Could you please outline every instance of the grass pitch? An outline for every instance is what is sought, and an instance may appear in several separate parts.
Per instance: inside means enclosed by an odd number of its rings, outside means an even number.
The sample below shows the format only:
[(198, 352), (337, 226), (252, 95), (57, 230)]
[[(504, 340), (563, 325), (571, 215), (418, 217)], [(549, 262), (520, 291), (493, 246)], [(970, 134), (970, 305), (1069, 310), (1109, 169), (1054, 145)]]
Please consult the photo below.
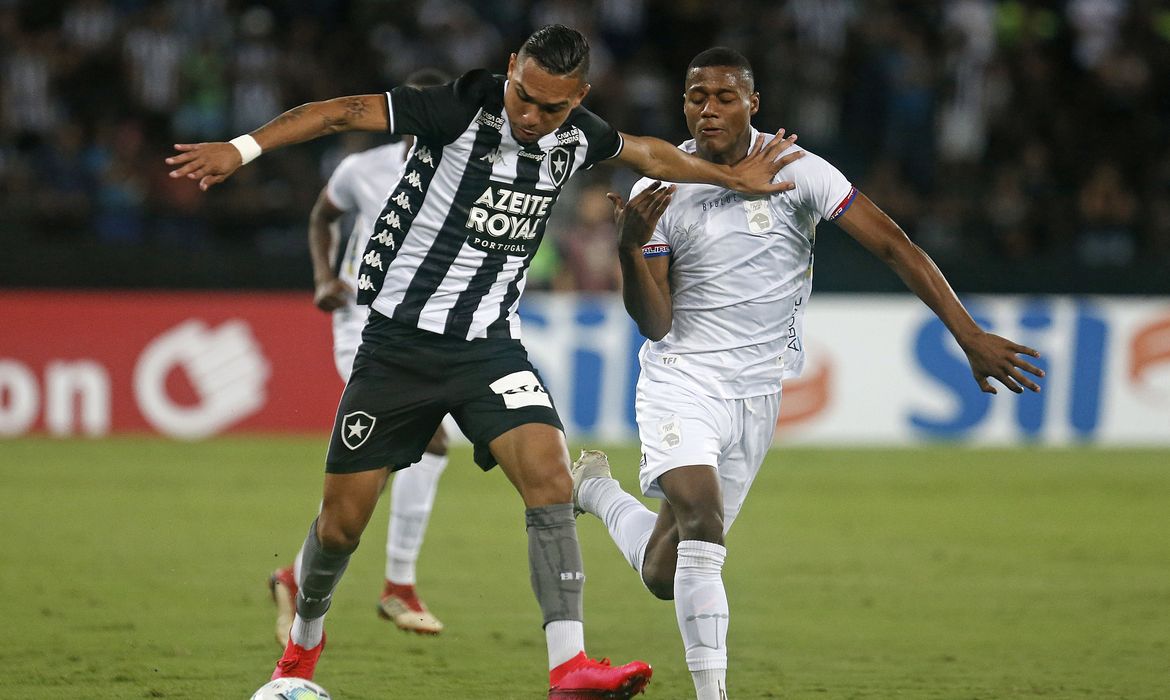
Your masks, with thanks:
[[(729, 539), (725, 578), (732, 607), (730, 692), (732, 698), (958, 698), (1170, 698), (1170, 451), (974, 450), (939, 448), (916, 450), (777, 450), (770, 456)], [(318, 503), (325, 439), (270, 438), (183, 444), (154, 440), (0, 441), (0, 592), (4, 635), (0, 653), (5, 698), (244, 698), (265, 681), (277, 656), (265, 576), (294, 555)], [(456, 450), (442, 482), (419, 569), (421, 592), (448, 627), (438, 638), (409, 637), (374, 616), (381, 580), (387, 506), (381, 505), (336, 596), (328, 621), (330, 640), (316, 678), (338, 698), (487, 699), (544, 697), (545, 645), (528, 579), (521, 501), (500, 473), (480, 474), (466, 450)], [(622, 662), (638, 656), (656, 667), (646, 698), (693, 698), (671, 604), (651, 599), (617, 553), (600, 523), (587, 516), (579, 521), (586, 566), (586, 625), (589, 651)], [(610, 455), (625, 485), (633, 486), (636, 451), (616, 448)]]

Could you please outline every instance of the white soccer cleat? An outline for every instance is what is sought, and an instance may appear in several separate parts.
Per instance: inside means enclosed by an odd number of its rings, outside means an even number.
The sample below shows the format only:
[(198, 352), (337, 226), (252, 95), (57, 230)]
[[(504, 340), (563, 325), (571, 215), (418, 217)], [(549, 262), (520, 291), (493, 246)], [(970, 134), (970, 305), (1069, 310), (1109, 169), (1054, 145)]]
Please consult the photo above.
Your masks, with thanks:
[(579, 515), (586, 512), (580, 505), (579, 494), (582, 483), (586, 480), (596, 478), (613, 478), (607, 455), (603, 452), (595, 450), (582, 450), (580, 457), (574, 462), (571, 468), (571, 473), (573, 488), (573, 501), (575, 514)]

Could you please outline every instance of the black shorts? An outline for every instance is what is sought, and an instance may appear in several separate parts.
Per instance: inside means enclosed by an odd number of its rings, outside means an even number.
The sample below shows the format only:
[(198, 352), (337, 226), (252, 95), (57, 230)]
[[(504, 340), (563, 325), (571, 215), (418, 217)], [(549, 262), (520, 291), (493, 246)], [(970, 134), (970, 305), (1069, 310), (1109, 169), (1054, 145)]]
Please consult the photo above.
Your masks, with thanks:
[(465, 435), (473, 442), (475, 462), (486, 471), (497, 464), (487, 444), (510, 429), (529, 423), (547, 424), (563, 431), (563, 426), (537, 372), (519, 340), (496, 338), (467, 340), (429, 332), (398, 322), (371, 310), (349, 379), (338, 408), (325, 467), (328, 473), (351, 473), (383, 467), (403, 468), (417, 461), (446, 414), (451, 414)]

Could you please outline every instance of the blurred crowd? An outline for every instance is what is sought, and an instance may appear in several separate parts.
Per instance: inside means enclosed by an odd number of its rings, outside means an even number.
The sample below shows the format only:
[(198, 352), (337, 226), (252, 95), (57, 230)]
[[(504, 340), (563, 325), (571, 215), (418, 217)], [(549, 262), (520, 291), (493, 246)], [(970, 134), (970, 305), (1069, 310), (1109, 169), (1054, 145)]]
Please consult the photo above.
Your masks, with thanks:
[[(306, 285), (305, 221), (318, 191), (344, 153), (374, 145), (380, 136), (347, 135), (270, 154), (209, 194), (167, 176), (163, 161), (173, 143), (225, 139), (252, 130), (288, 107), (340, 95), (384, 91), (421, 66), (436, 66), (456, 75), (477, 66), (498, 70), (533, 28), (557, 21), (583, 30), (593, 43), (592, 91), (585, 104), (623, 131), (686, 139), (681, 112), (682, 71), (695, 52), (713, 45), (733, 46), (753, 60), (763, 108), (755, 123), (767, 131), (783, 126), (800, 134), (801, 144), (831, 160), (947, 269), (973, 262), (997, 263), (1125, 274), (1146, 264), (1170, 265), (1170, 6), (1154, 0), (953, 0), (910, 2), (867, 0), (592, 0), (407, 0), (230, 1), (226, 0), (0, 0), (0, 235), (33, 266), (64, 251), (116, 251), (126, 268), (108, 270), (108, 284), (135, 283), (134, 271), (160, 264), (161, 258), (205, 254), (265, 261), (264, 284)], [(618, 285), (607, 189), (627, 193), (633, 177), (617, 169), (602, 168), (567, 194), (532, 272), (532, 286), (606, 291)]]

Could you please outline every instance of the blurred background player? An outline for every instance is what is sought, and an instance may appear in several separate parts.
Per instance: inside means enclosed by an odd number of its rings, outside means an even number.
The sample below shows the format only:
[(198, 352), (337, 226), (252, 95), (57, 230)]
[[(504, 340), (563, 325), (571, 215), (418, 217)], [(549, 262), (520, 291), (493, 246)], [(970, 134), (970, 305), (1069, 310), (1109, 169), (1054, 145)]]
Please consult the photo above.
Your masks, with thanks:
[[(315, 282), (314, 304), (323, 311), (332, 312), (335, 365), (344, 382), (349, 379), (369, 309), (356, 303), (357, 272), (364, 252), (384, 203), (401, 175), (415, 137), (407, 135), (399, 141), (345, 157), (337, 167), (310, 212), (309, 243)], [(442, 622), (429, 611), (415, 590), (417, 562), (440, 477), (447, 464), (447, 435), (440, 425), (419, 461), (394, 475), (390, 489), (391, 504), (386, 547), (385, 583), (378, 605), (378, 614), (404, 630), (424, 634), (439, 634), (443, 628)], [(282, 647), (286, 644), (295, 614), (295, 601), (303, 548), (292, 565), (273, 572), (269, 584), (277, 607), (276, 640)], [(411, 74), (404, 83), (415, 88), (442, 85), (451, 79), (439, 70), (424, 69)], [(345, 217), (353, 217), (349, 236), (341, 236), (339, 224)]]
[[(995, 393), (990, 377), (1017, 393), (1040, 388), (1023, 373), (1044, 374), (1018, 354), (1039, 357), (1036, 351), (980, 329), (929, 257), (888, 217), (828, 162), (806, 151), (777, 175), (797, 184), (793, 190), (764, 197), (746, 197), (716, 186), (639, 181), (628, 205), (611, 193), (620, 230), (619, 252), (626, 308), (648, 340), (641, 349), (636, 409), (642, 452), (639, 481), (644, 494), (663, 499), (657, 515), (619, 487), (602, 452), (588, 451), (573, 465), (577, 508), (601, 518), (622, 553), (654, 596), (673, 601), (698, 700), (726, 700), (728, 607), (723, 581), (724, 540), (771, 445), (780, 409), (782, 379), (798, 376), (804, 363), (802, 319), (811, 291), (815, 226), (821, 220), (833, 221), (889, 266), (941, 320), (965, 352), (975, 379), (984, 392)], [(750, 62), (732, 49), (712, 48), (697, 55), (687, 68), (683, 110), (692, 139), (680, 147), (714, 163), (733, 164), (743, 158), (759, 133), (750, 124), (760, 105)]]

